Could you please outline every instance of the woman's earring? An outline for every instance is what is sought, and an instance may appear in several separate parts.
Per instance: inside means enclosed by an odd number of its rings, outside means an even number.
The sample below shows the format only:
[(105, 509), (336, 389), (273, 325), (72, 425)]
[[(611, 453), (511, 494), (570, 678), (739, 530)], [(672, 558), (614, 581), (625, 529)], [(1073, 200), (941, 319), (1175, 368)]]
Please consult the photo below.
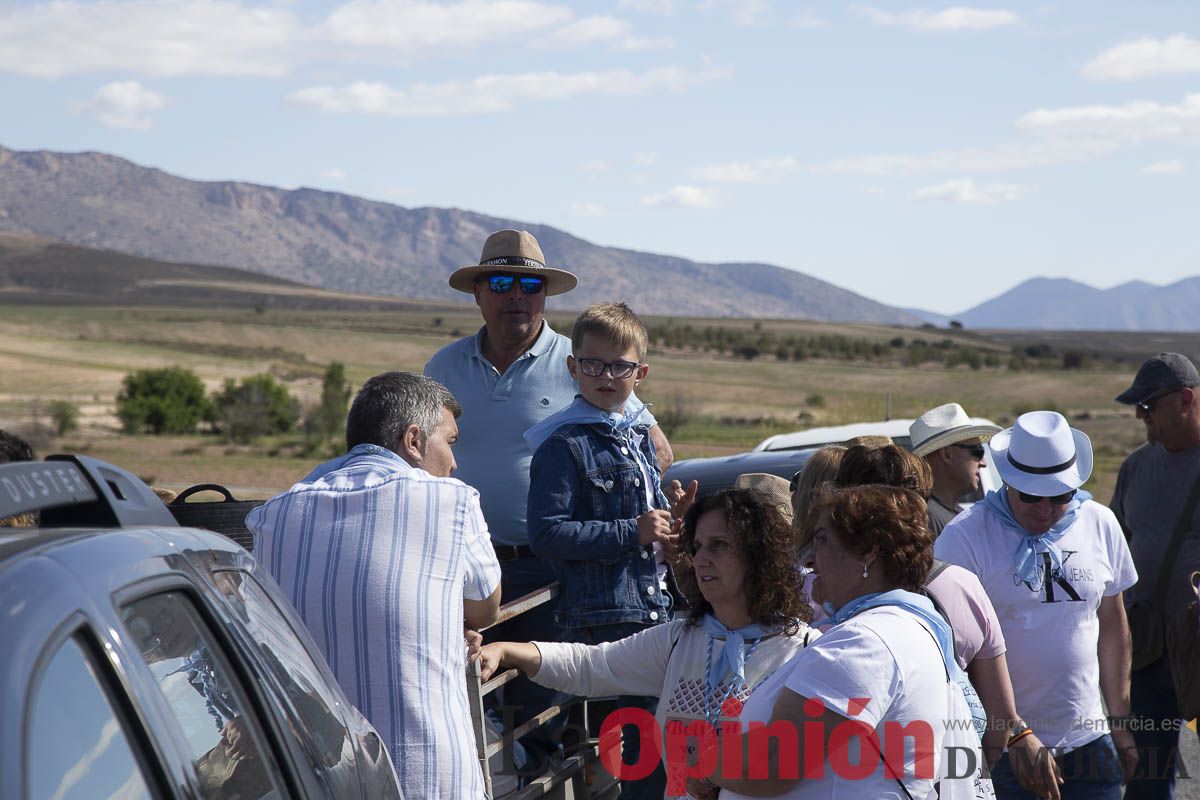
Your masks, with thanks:
[(868, 566), (864, 562), (862, 576), (864, 579), (869, 577)]

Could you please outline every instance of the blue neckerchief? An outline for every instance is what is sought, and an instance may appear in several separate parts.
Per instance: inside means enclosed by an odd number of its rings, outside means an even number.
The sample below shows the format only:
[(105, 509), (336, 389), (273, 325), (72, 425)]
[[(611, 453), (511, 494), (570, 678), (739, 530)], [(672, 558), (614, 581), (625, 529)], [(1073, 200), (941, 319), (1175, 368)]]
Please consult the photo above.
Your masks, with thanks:
[(326, 462), (318, 466), (303, 479), (301, 483), (309, 483), (317, 481), (330, 473), (340, 469), (353, 459), (363, 457), (374, 457), (385, 462), (398, 462), (407, 466), (411, 466), (401, 457), (392, 451), (380, 446), (372, 444), (358, 444), (346, 454)]
[(610, 426), (613, 431), (619, 434), (631, 430), (639, 424), (649, 406), (631, 396), (621, 412), (609, 412), (592, 405), (580, 395), (576, 395), (572, 403), (565, 408), (553, 414), (531, 427), (523, 434), (531, 452), (535, 452), (542, 443), (561, 427), (571, 424), (597, 424)]
[(746, 650), (746, 639), (756, 640), (777, 633), (782, 629), (778, 626), (762, 626), (754, 623), (731, 631), (711, 614), (705, 614), (700, 623), (702, 628), (712, 637), (725, 640), (722, 652), (707, 679), (709, 689), (715, 689), (727, 673), (735, 676), (737, 680), (744, 684), (745, 678), (744, 670)]
[(932, 602), (925, 596), (899, 589), (885, 592), (866, 594), (852, 600), (839, 609), (833, 610), (830, 604), (825, 604), (825, 609), (829, 613), (833, 624), (837, 625), (870, 608), (889, 606), (899, 607), (914, 614), (927, 623), (933, 632), (941, 650), (947, 672), (952, 676), (961, 671), (954, 656), (953, 636), (949, 625), (933, 606)]
[[(589, 424), (602, 426), (613, 435), (628, 442), (630, 453), (653, 483), (655, 471), (641, 447), (642, 436), (647, 435), (645, 430), (635, 430), (639, 428), (648, 428), (648, 424), (642, 421), (650, 406), (631, 396), (622, 412), (608, 412), (593, 405), (577, 394), (574, 401), (568, 406), (531, 427), (523, 435), (531, 452), (535, 452), (554, 432), (565, 425), (578, 424)], [(669, 504), (659, 485), (654, 485), (653, 492), (658, 507), (667, 508)]]
[(982, 502), (986, 508), (996, 514), (1003, 524), (1022, 534), (1022, 539), (1013, 555), (1013, 567), (1019, 579), (1028, 586), (1033, 587), (1039, 583), (1038, 564), (1038, 554), (1044, 552), (1049, 554), (1053, 571), (1061, 570), (1063, 562), (1061, 550), (1056, 544), (1073, 522), (1083, 502), (1092, 498), (1089, 492), (1079, 490), (1068, 506), (1064, 515), (1044, 534), (1034, 535), (1023, 528), (1016, 519), (1009, 505), (1005, 488), (989, 491)]
[(830, 604), (823, 604), (836, 625), (869, 608), (893, 606), (909, 611), (925, 622), (932, 631), (938, 644), (949, 679), (958, 686), (970, 711), (977, 735), (982, 737), (987, 723), (987, 716), (975, 689), (955, 658), (953, 634), (949, 624), (934, 607), (929, 597), (898, 589), (885, 592), (864, 595), (851, 601), (840, 609), (834, 610)]

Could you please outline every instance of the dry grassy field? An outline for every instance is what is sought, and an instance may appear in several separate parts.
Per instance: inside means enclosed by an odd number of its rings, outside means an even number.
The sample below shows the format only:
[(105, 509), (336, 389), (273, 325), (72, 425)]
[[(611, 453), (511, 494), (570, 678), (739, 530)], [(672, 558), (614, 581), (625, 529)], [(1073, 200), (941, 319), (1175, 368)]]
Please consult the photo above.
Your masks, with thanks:
[[(78, 306), (0, 307), (0, 427), (35, 433), (40, 452), (81, 451), (115, 462), (160, 485), (177, 488), (199, 482), (225, 483), (248, 496), (270, 495), (308, 471), (315, 459), (297, 457), (295, 443), (284, 436), (244, 447), (228, 444), (209, 434), (183, 437), (126, 436), (120, 433), (113, 409), (123, 376), (135, 369), (176, 365), (194, 370), (212, 391), (224, 381), (266, 371), (281, 380), (306, 406), (317, 402), (323, 370), (331, 361), (342, 361), (354, 386), (386, 369), (419, 370), (436, 349), (480, 326), (475, 309), (375, 311), (299, 311), (240, 309), (98, 308)], [(957, 399), (972, 413), (1007, 424), (1022, 410), (1053, 406), (1094, 437), (1098, 456), (1097, 474), (1089, 488), (1106, 501), (1120, 460), (1141, 441), (1140, 423), (1111, 399), (1130, 382), (1133, 368), (1018, 372), (930, 364), (912, 368), (823, 360), (779, 361), (769, 355), (751, 360), (684, 350), (650, 352), (651, 373), (641, 394), (660, 410), (678, 411), (684, 421), (671, 437), (679, 458), (742, 452), (770, 434), (819, 425), (912, 416), (934, 405)], [(757, 330), (810, 336), (832, 334), (877, 340), (918, 333), (910, 329), (788, 321), (761, 321)], [(81, 408), (81, 429), (58, 440), (47, 433), (46, 405), (56, 399), (70, 400)], [(1007, 352), (1010, 343), (963, 331), (938, 331), (933, 334)], [(750, 328), (752, 320), (692, 320), (692, 324)], [(557, 330), (566, 330), (572, 316), (557, 312), (550, 316)]]

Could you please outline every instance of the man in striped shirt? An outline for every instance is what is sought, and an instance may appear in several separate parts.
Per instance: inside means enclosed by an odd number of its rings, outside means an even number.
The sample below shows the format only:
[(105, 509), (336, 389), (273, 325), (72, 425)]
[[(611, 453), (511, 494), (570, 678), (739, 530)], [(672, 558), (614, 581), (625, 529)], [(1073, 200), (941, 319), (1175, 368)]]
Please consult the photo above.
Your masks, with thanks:
[(500, 572), (475, 490), (449, 476), (456, 466), (452, 451), (461, 407), (441, 383), (413, 373), (390, 372), (371, 378), (355, 397), (347, 422), (348, 454), (319, 466), (299, 483), (249, 514), (246, 525), (255, 536), (255, 553), (289, 597), (327, 659), (344, 690), (376, 728), (389, 749), (405, 798), (486, 798), (483, 777), (477, 760), (466, 692), (464, 629), (490, 625), (498, 614)]

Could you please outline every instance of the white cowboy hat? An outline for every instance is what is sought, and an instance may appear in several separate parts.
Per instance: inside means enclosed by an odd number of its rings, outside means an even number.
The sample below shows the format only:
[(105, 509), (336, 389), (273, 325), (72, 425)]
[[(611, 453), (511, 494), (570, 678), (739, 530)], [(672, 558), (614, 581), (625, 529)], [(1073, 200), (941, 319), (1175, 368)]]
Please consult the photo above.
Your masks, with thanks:
[(974, 424), (960, 404), (950, 403), (929, 410), (913, 421), (909, 430), (912, 449), (916, 455), (925, 456), (947, 446), (960, 442), (971, 440), (985, 441), (1001, 430), (998, 426)]
[(543, 253), (535, 237), (530, 232), (507, 229), (490, 234), (484, 243), (479, 264), (460, 267), (449, 277), (449, 285), (456, 290), (467, 293), (474, 293), (473, 283), (479, 276), (491, 273), (504, 272), (541, 276), (545, 279), (547, 295), (556, 295), (570, 291), (577, 286), (577, 277), (568, 271), (547, 267)]
[(1093, 452), (1089, 437), (1082, 432), (1071, 428), (1060, 413), (1049, 411), (1034, 411), (1019, 416), (1012, 427), (995, 434), (989, 444), (993, 454), (993, 464), (1004, 483), (1022, 492), (1042, 497), (1053, 497), (1081, 487), (1090, 477), (1093, 466)]

